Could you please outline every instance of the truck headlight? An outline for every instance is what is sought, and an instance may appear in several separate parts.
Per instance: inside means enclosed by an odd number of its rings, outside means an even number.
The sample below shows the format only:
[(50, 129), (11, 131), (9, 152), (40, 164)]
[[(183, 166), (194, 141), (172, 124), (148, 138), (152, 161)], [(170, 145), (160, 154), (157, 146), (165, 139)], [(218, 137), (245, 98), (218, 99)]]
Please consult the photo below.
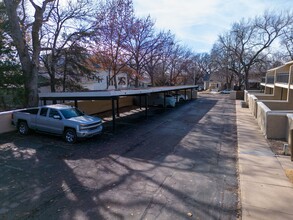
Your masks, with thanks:
[(87, 129), (87, 125), (85, 124), (80, 124), (79, 127), (80, 131), (81, 130)]

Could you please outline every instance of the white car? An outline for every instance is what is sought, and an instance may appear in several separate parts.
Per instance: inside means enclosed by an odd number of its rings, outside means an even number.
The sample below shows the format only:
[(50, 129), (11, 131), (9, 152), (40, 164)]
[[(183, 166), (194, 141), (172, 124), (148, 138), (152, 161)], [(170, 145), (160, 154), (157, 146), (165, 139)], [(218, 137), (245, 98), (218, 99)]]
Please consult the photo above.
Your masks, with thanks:
[(173, 95), (177, 103), (178, 102), (184, 101), (188, 100), (188, 96), (183, 94), (177, 93)]
[(230, 94), (231, 92), (231, 90), (223, 90), (219, 93), (224, 94)]
[[(149, 105), (160, 106), (164, 106), (164, 95), (160, 93), (156, 94), (152, 94), (149, 99)], [(175, 107), (176, 103), (176, 98), (174, 96), (170, 95), (166, 95), (165, 98), (165, 102), (166, 106)]]

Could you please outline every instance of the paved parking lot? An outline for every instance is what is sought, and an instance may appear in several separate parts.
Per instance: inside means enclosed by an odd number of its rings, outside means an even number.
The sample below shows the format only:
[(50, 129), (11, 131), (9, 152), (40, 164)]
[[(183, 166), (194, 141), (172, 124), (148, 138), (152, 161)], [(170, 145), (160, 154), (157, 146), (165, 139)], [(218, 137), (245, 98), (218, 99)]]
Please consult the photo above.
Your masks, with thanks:
[(236, 124), (235, 101), (229, 99), (227, 95), (200, 95), (199, 99), (186, 103), (175, 108), (164, 111), (158, 110), (152, 110), (147, 120), (143, 118), (144, 112), (140, 113), (140, 117), (132, 116), (117, 121), (118, 125), (114, 135), (107, 129), (102, 135), (71, 145), (65, 143), (57, 137), (49, 137), (45, 135), (35, 134), (25, 137), (12, 133), (0, 135), (0, 219), (238, 219), (238, 198)]

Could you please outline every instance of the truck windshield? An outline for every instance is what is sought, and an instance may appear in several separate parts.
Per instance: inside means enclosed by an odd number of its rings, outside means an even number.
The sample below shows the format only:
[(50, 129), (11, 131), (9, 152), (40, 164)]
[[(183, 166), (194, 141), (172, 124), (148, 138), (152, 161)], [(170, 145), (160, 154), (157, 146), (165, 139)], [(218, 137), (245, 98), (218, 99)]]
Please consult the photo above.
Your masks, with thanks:
[(84, 115), (81, 111), (75, 108), (72, 108), (68, 109), (64, 109), (60, 110), (62, 114), (64, 117), (65, 118), (67, 119), (75, 117), (82, 116)]

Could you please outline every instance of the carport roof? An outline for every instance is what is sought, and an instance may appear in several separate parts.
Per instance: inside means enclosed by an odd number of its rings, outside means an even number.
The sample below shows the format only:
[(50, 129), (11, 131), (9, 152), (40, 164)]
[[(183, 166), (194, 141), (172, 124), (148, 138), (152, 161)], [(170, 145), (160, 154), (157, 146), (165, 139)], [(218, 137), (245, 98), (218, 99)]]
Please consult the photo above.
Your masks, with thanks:
[(196, 88), (198, 86), (192, 85), (188, 85), (190, 86), (184, 85), (186, 86), (178, 86), (156, 87), (152, 87), (144, 89), (136, 89), (114, 90), (93, 91), (83, 92), (65, 92), (43, 93), (39, 93), (39, 98), (42, 100), (47, 99), (45, 100), (60, 99), (79, 99), (77, 100), (84, 99), (104, 99), (122, 96), (129, 96), (142, 95), (147, 94), (174, 91), (192, 89)]

